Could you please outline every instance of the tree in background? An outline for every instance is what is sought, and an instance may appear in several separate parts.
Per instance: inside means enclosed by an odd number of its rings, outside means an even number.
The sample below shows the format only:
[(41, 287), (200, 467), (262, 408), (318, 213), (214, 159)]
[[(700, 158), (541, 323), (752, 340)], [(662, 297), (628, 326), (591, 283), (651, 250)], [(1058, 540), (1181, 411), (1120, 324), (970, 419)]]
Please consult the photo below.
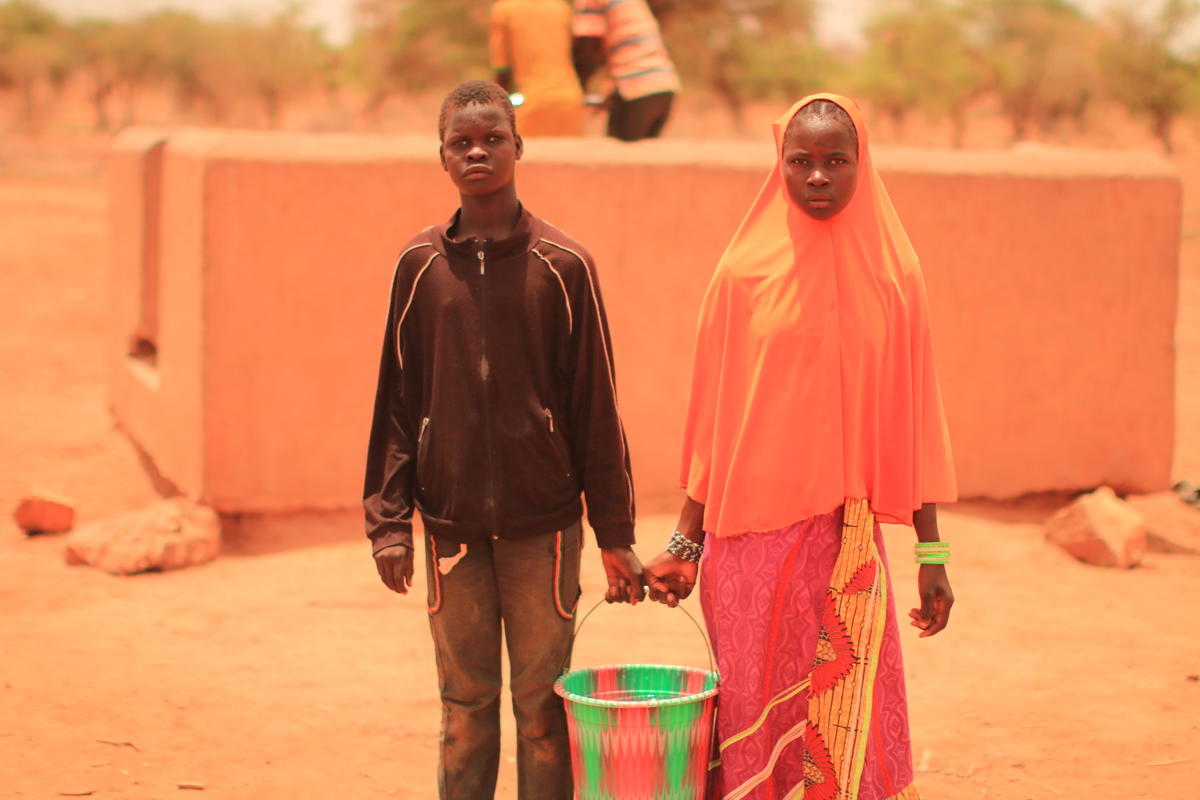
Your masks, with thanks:
[(668, 48), (686, 87), (702, 87), (713, 93), (728, 110), (738, 130), (743, 130), (743, 108), (749, 99), (794, 98), (825, 85), (840, 68), (839, 62), (814, 41), (815, 0), (651, 0), (650, 5), (658, 18)]
[(1168, 0), (1159, 14), (1148, 21), (1142, 21), (1129, 9), (1113, 10), (1107, 21), (1111, 35), (1100, 56), (1106, 83), (1113, 97), (1134, 115), (1147, 119), (1152, 133), (1168, 154), (1173, 152), (1172, 129), (1178, 117), (1196, 105), (1197, 64), (1184, 59), (1176, 49), (1176, 38), (1185, 24), (1198, 18), (1198, 4), (1190, 0)]
[(266, 23), (245, 22), (224, 25), (210, 69), (222, 78), (220, 83), (226, 93), (248, 90), (259, 104), (269, 127), (278, 127), (284, 104), (308, 90), (325, 84), (331, 63), (327, 46), (323, 42), (318, 31), (301, 25), (300, 20), (301, 7), (294, 3)]
[(999, 99), (1010, 124), (1014, 139), (1024, 138), (1032, 124), (1048, 128), (1067, 116), (1081, 124), (1091, 103), (1096, 97), (1100, 80), (1098, 58), (1101, 41), (1098, 26), (1066, 0), (967, 0), (966, 7), (974, 19), (979, 39), (987, 55), (988, 83)]
[(99, 132), (108, 130), (110, 126), (108, 103), (120, 80), (116, 54), (119, 49), (116, 40), (122, 31), (121, 26), (108, 20), (84, 20), (74, 26), (70, 34), (71, 49), (75, 67), (86, 74), (90, 84), (88, 90), (89, 98), (93, 106), (94, 118), (94, 129)]
[(123, 124), (131, 124), (135, 118), (135, 104), (138, 93), (162, 74), (161, 58), (151, 46), (151, 38), (146, 34), (144, 19), (120, 23), (109, 20), (83, 20), (74, 25), (68, 38), (73, 70), (84, 75), (88, 81), (88, 95), (93, 107), (95, 131), (105, 131), (112, 127), (108, 101), (116, 94), (123, 93), (125, 98)]
[(915, 108), (935, 119), (949, 118), (952, 126), (952, 140), (955, 147), (961, 147), (965, 136), (967, 107), (983, 91), (985, 75), (984, 56), (979, 46), (970, 37), (967, 15), (961, 6), (941, 0), (911, 0), (898, 6), (877, 11), (864, 29), (868, 45), (856, 64), (853, 83), (864, 100), (890, 118), (899, 133), (909, 112)]
[(0, 4), (0, 86), (9, 86), (19, 95), (19, 119), (25, 127), (36, 132), (40, 130), (44, 113), (44, 100), (39, 90), (39, 86), (60, 84), (66, 72), (68, 52), (64, 45), (63, 26), (56, 15), (30, 0), (11, 0)]
[(114, 37), (113, 43), (116, 49), (114, 56), (117, 65), (118, 83), (118, 92), (124, 96), (122, 125), (133, 124), (136, 120), (137, 99), (144, 90), (162, 80), (165, 73), (164, 54), (155, 46), (150, 19), (142, 17), (123, 24), (120, 36)]
[(130, 63), (147, 63), (145, 74), (166, 83), (172, 89), (178, 110), (187, 116), (198, 112), (211, 123), (225, 121), (234, 105), (244, 97), (258, 105), (268, 126), (278, 127), (285, 104), (304, 91), (321, 85), (331, 64), (329, 51), (316, 30), (304, 27), (300, 22), (301, 6), (289, 3), (276, 17), (263, 21), (241, 18), (212, 21), (189, 12), (169, 10), (153, 13), (133, 23), (142, 48), (129, 53)]
[(215, 82), (212, 67), (214, 60), (219, 59), (223, 50), (219, 23), (210, 22), (190, 12), (173, 10), (150, 13), (139, 21), (141, 35), (144, 39), (157, 78), (166, 83), (174, 96), (177, 111), (188, 116), (202, 109), (207, 119), (214, 122), (222, 120), (226, 112), (226, 105)]
[(350, 48), (349, 60), (352, 70), (368, 93), (363, 112), (375, 117), (387, 99), (394, 94), (428, 89), (432, 85), (444, 85), (468, 78), (488, 76), (488, 47), (487, 38), (488, 4), (469, 0), (357, 0), (355, 6), (356, 34)]
[(910, 29), (919, 21), (910, 13), (895, 11), (884, 11), (869, 24), (865, 32), (869, 45), (858, 61), (852, 76), (852, 83), (857, 94), (878, 112), (890, 120), (895, 135), (902, 135), (907, 116), (915, 107), (923, 87), (910, 76), (903, 65), (912, 59), (914, 55), (909, 45)]

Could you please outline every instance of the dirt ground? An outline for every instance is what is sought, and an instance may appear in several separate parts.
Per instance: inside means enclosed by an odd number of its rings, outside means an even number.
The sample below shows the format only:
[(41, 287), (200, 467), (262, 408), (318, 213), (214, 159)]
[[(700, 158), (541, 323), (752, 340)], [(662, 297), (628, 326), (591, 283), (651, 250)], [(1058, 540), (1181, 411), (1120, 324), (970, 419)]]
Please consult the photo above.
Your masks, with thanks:
[[(198, 569), (123, 579), (62, 563), (60, 538), (22, 536), (7, 515), (23, 491), (40, 486), (72, 495), (85, 522), (141, 506), (157, 497), (135, 450), (113, 426), (105, 401), (106, 252), (102, 141), (11, 143), (0, 146), (0, 408), (5, 421), (0, 440), (0, 797), (49, 798), (68, 796), (146, 800), (189, 795), (178, 784), (196, 781), (212, 800), (337, 800), (378, 797), (433, 798), (439, 705), (420, 577), (414, 598), (391, 595), (376, 578), (356, 514), (250, 522), (233, 531), (222, 559)], [(1152, 556), (1144, 568), (1122, 573), (1083, 566), (1043, 544), (1039, 524), (1055, 505), (1048, 500), (1003, 504), (963, 504), (943, 511), (943, 531), (957, 551), (951, 574), (958, 596), (951, 626), (941, 637), (920, 641), (906, 628), (904, 637), (918, 782), (929, 800), (1195, 799), (1200, 784), (1200, 557)], [(1200, 480), (1200, 145), (1176, 158), (1186, 183), (1179, 351), (1177, 476)], [(632, 659), (705, 665), (704, 644), (681, 612), (649, 606), (599, 608), (580, 638), (577, 666)], [(897, 529), (888, 537), (902, 615), (916, 598), (909, 536)], [(640, 520), (643, 557), (665, 538), (673, 520), (653, 515)], [(584, 608), (602, 593), (595, 548), (585, 553)], [(510, 725), (497, 797), (515, 798)], [(631, 625), (645, 634), (629, 641)]]

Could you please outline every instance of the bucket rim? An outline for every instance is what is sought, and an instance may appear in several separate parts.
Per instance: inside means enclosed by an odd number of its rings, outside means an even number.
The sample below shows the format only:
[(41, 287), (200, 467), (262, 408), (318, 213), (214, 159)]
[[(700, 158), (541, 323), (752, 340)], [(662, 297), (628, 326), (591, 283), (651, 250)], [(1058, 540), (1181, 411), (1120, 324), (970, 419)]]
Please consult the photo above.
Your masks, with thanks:
[[(679, 705), (705, 700), (717, 695), (719, 691), (720, 677), (716, 671), (701, 668), (676, 665), (652, 664), (642, 664), (606, 664), (572, 670), (560, 675), (553, 685), (555, 693), (568, 702), (595, 707), (616, 708), (655, 708)], [(605, 700), (567, 691), (563, 685), (568, 676), (582, 672), (610, 669), (626, 669), (639, 667), (675, 669), (701, 673), (710, 677), (714, 683), (713, 687), (702, 692), (684, 695), (675, 698), (654, 700)]]

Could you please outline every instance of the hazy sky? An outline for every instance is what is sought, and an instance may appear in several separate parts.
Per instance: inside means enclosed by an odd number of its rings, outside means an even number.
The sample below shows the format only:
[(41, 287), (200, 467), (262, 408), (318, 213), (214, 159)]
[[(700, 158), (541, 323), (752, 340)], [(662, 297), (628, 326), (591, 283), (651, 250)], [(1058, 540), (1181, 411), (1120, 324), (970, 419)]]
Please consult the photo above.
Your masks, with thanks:
[[(124, 16), (166, 7), (186, 8), (213, 16), (237, 13), (268, 15), (282, 7), (285, 0), (41, 0), (48, 6), (68, 16)], [(853, 39), (857, 29), (866, 15), (880, 0), (820, 0), (820, 29), (824, 40)], [(347, 39), (351, 30), (350, 11), (354, 0), (307, 0), (308, 19), (325, 30), (328, 40), (339, 43)], [(1091, 12), (1098, 12), (1113, 5), (1115, 0), (1075, 0), (1077, 5)], [(1161, 6), (1163, 0), (1124, 0), (1144, 11)]]

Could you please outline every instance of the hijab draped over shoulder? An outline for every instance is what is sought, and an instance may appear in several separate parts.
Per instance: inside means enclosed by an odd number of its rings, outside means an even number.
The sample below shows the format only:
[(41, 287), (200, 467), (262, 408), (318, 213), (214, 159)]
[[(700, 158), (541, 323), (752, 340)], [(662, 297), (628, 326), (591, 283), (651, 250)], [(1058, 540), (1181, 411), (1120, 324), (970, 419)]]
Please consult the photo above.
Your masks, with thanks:
[[(777, 162), (719, 262), (701, 307), (689, 408), (685, 428), (682, 482), (691, 498), (705, 505), (705, 529), (719, 536), (775, 530), (838, 507), (848, 498), (867, 498), (879, 521), (912, 524), (912, 513), (926, 502), (952, 502), (957, 493), (951, 450), (934, 365), (926, 294), (918, 259), (871, 160), (866, 127), (856, 104), (842, 96), (816, 93), (799, 101), (773, 124)], [(845, 210), (824, 222), (810, 218), (788, 196), (782, 172), (782, 151), (787, 125), (803, 106), (818, 99), (830, 100), (849, 113), (858, 139), (858, 186)]]

